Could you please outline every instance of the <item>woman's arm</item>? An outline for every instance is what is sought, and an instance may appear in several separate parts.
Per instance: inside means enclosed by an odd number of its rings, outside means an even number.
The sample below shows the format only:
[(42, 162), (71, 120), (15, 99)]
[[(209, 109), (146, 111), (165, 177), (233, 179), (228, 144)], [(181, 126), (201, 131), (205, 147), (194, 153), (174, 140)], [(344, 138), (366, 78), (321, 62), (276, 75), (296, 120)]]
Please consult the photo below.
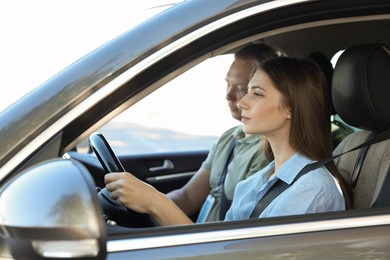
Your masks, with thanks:
[(210, 175), (210, 171), (204, 168), (200, 168), (196, 173), (184, 186), (179, 189), (167, 193), (167, 196), (188, 216), (198, 213), (211, 189), (209, 183)]
[(160, 192), (150, 185), (141, 181), (128, 172), (116, 172), (114, 173), (110, 173), (105, 175), (106, 188), (110, 193), (111, 198), (115, 200), (119, 204), (123, 205), (128, 208), (137, 212), (149, 214), (159, 225), (163, 226), (174, 225), (191, 224), (193, 223), (184, 212), (180, 210), (178, 206), (164, 194)]

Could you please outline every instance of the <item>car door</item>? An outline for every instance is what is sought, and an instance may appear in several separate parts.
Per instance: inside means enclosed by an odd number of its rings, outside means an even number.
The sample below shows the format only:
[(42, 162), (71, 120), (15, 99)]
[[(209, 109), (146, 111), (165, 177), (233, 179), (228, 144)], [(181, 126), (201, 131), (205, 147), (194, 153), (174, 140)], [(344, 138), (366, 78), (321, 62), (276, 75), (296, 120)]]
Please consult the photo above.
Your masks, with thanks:
[(107, 245), (107, 259), (240, 259), (368, 259), (372, 258), (387, 259), (390, 254), (388, 247), (390, 225), (382, 225), (389, 213), (384, 210), (367, 210), (332, 213), (323, 213), (312, 215), (291, 216), (263, 219), (256, 219), (226, 223), (210, 223), (199, 225), (176, 227), (162, 227), (152, 230), (145, 229), (128, 231), (113, 227), (109, 227), (110, 239)]
[[(329, 213), (312, 215), (272, 218), (265, 220), (256, 220), (240, 221), (229, 223), (211, 223), (193, 226), (177, 227), (163, 227), (150, 230), (138, 230), (132, 231), (110, 230), (110, 239), (108, 243), (109, 259), (124, 257), (132, 258), (145, 257), (152, 259), (164, 258), (231, 259), (254, 259), (289, 258), (314, 259), (355, 258), (361, 256), (381, 255), (388, 258), (388, 249), (383, 245), (388, 244), (389, 239), (387, 214), (388, 210), (376, 209), (370, 210)], [(258, 28), (268, 30), (264, 42), (271, 42), (278, 46), (283, 46), (290, 51), (291, 55), (306, 55), (316, 48), (330, 55), (340, 50), (343, 43), (333, 43), (338, 47), (333, 49), (332, 40), (328, 45), (321, 36), (321, 32), (335, 29), (331, 26), (338, 23), (337, 18), (341, 16), (337, 8), (332, 7), (328, 10), (328, 6), (322, 2), (312, 2), (311, 4), (301, 5), (302, 9), (281, 10), (250, 18), (239, 24), (243, 27), (244, 23), (253, 30), (243, 30), (242, 34), (236, 31), (232, 32), (235, 26), (224, 28), (226, 34), (233, 42), (235, 37), (244, 37), (245, 32), (249, 34)], [(317, 31), (315, 23), (310, 24), (317, 16), (335, 20), (325, 26)], [(289, 36), (289, 29), (295, 29), (296, 22), (302, 22), (303, 17), (307, 18), (308, 31), (302, 30), (302, 34), (292, 31)], [(285, 33), (279, 34), (271, 30), (281, 16), (285, 22), (283, 28), (277, 28)], [(296, 15), (297, 20), (286, 22), (287, 18)], [(340, 25), (338, 33), (343, 33), (343, 26)], [(345, 8), (353, 14), (353, 8)], [(259, 38), (265, 35), (259, 30)], [(296, 43), (296, 47), (292, 47), (292, 42)], [(329, 5), (337, 5), (334, 1)], [(357, 34), (352, 37), (362, 36)], [(318, 41), (314, 37), (319, 37)]]

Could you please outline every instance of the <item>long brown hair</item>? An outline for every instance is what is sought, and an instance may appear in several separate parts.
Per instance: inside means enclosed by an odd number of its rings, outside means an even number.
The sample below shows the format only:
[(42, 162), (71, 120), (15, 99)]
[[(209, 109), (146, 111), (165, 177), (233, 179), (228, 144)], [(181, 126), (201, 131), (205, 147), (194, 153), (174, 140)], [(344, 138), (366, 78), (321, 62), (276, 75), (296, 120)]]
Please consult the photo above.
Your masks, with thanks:
[[(282, 94), (282, 105), (291, 109), (291, 117), (290, 144), (293, 148), (309, 158), (313, 160), (322, 160), (332, 156), (331, 135), (331, 124), (330, 120), (331, 114), (325, 76), (320, 68), (313, 62), (303, 59), (288, 57), (282, 57), (266, 60), (259, 65), (259, 68), (267, 74), (273, 82), (275, 86)], [(338, 170), (333, 161), (326, 164), (326, 166), (339, 183), (344, 195), (347, 208), (351, 208), (352, 202), (351, 193), (347, 183)], [(264, 151), (268, 160), (273, 160), (274, 156), (272, 150), (268, 141), (264, 141)]]

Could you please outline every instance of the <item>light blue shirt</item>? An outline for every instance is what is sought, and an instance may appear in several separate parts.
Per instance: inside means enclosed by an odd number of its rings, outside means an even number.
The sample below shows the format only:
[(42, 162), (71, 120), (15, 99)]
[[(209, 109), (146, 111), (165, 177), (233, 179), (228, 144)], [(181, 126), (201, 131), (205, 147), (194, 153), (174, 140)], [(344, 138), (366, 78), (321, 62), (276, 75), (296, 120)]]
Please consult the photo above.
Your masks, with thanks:
[[(260, 170), (269, 164), (269, 163), (261, 149), (261, 143), (262, 137), (259, 135), (245, 135), (242, 129), (243, 125), (239, 125), (228, 130), (221, 136), (211, 149), (206, 159), (203, 163), (201, 167), (210, 171), (210, 193), (214, 198), (211, 200), (206, 200), (202, 207), (210, 207), (210, 211), (206, 214), (201, 211), (200, 217), (206, 217), (205, 222), (220, 221), (220, 215), (222, 195), (222, 187), (219, 182), (230, 150), (233, 139), (236, 139), (233, 157), (228, 167), (228, 173), (224, 182), (224, 190), (226, 197), (230, 202), (233, 198), (234, 192), (237, 184), (242, 180), (247, 178)], [(201, 218), (196, 221), (201, 224)]]
[[(345, 210), (345, 202), (340, 188), (335, 179), (324, 166), (307, 173), (300, 178), (271, 202), (260, 215), (259, 218), (288, 215), (292, 215), (333, 211)], [(258, 203), (274, 183), (279, 179), (290, 185), (300, 171), (308, 164), (315, 162), (311, 160), (299, 153), (294, 153), (280, 168), (276, 174), (270, 178), (269, 177), (274, 170), (274, 161), (264, 168), (245, 180), (241, 181), (237, 186), (235, 191), (232, 205), (226, 215), (225, 220), (238, 220), (249, 219), (252, 212)]]

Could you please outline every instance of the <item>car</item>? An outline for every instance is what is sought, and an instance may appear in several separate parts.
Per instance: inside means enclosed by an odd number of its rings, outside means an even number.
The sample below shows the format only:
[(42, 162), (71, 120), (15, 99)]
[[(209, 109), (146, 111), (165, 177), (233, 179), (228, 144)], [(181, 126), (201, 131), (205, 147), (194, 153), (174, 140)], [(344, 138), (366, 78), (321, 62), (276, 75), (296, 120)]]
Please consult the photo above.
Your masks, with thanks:
[[(17, 101), (0, 114), (0, 257), (6, 259), (51, 259), (66, 258), (89, 259), (173, 259), (177, 258), (236, 259), (390, 259), (390, 211), (386, 194), (386, 178), (390, 162), (390, 144), (387, 136), (378, 144), (373, 145), (357, 160), (358, 152), (349, 152), (356, 144), (363, 143), (367, 133), (388, 131), (390, 124), (389, 108), (390, 60), (389, 56), (390, 36), (390, 2), (381, 0), (328, 1), (288, 0), (269, 1), (241, 0), (187, 0), (174, 6), (134, 27), (75, 62)], [(335, 153), (348, 152), (336, 159), (338, 167), (351, 172), (357, 161), (359, 175), (353, 174), (355, 208), (345, 211), (233, 221), (164, 227), (155, 226), (146, 215), (135, 214), (126, 221), (115, 223), (106, 218), (104, 199), (104, 176), (107, 166), (121, 165), (138, 178), (152, 185), (162, 192), (168, 192), (185, 184), (207, 156), (208, 149), (174, 149), (126, 154), (126, 149), (116, 157), (110, 146), (115, 136), (105, 136), (106, 127), (122, 114), (133, 109), (142, 100), (166, 87), (167, 83), (208, 60), (228, 54), (251, 42), (262, 42), (278, 47), (289, 56), (307, 57), (316, 52), (323, 53), (334, 65), (331, 90), (336, 112), (334, 124), (354, 130), (337, 143)], [(160, 98), (154, 106), (165, 107), (173, 98)], [(92, 148), (80, 149), (89, 140)], [(215, 103), (205, 104), (200, 101), (212, 111)], [(177, 107), (176, 113), (186, 113), (182, 107)], [(358, 143), (352, 137), (357, 134), (361, 138)], [(173, 146), (173, 141), (168, 140), (165, 146)]]

